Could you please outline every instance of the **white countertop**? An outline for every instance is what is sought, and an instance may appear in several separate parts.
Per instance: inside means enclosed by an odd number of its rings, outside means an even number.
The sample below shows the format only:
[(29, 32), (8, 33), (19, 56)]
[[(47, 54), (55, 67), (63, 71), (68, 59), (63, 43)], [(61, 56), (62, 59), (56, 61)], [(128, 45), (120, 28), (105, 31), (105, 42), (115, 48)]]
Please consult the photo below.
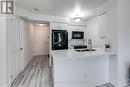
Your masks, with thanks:
[(69, 59), (83, 58), (87, 58), (99, 56), (108, 55), (108, 56), (111, 55), (115, 55), (118, 53), (109, 52), (105, 52), (104, 49), (95, 48), (96, 50), (97, 51), (90, 52), (86, 51), (84, 52), (78, 52), (73, 49), (69, 50), (56, 50), (51, 52), (52, 54), (53, 59), (56, 60)]

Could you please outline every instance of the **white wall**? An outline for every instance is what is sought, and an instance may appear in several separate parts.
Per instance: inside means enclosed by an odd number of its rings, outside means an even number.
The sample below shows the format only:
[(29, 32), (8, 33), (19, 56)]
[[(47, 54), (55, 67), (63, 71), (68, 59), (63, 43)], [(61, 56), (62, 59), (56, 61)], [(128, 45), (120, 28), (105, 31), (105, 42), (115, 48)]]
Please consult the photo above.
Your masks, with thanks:
[(24, 68), (30, 60), (34, 55), (34, 41), (33, 36), (34, 38), (33, 31), (33, 25), (31, 23), (25, 22), (24, 21), (23, 34), (23, 48), (24, 52), (23, 61)]
[(118, 27), (119, 31), (119, 33), (118, 37), (119, 35), (118, 44), (119, 42), (118, 47), (119, 47), (118, 50), (119, 53), (118, 58), (119, 56), (118, 65), (118, 69), (119, 69), (118, 74), (119, 86), (117, 87), (122, 87), (127, 84), (129, 83), (127, 83), (128, 81), (128, 75), (127, 77), (128, 72), (128, 68), (130, 68), (130, 50), (129, 52), (130, 48), (130, 38), (129, 40), (130, 34), (130, 9), (129, 11), (130, 5), (130, 0), (119, 0), (118, 7), (118, 25), (119, 23)]
[(118, 44), (117, 46), (118, 42), (118, 36), (117, 23), (117, 4), (116, 0), (110, 0), (110, 2), (106, 5), (108, 6), (107, 13), (107, 22), (108, 20), (107, 25), (107, 39), (110, 43), (112, 46), (112, 52), (117, 52), (118, 48)]
[(7, 83), (7, 69), (6, 56), (6, 17), (5, 16), (1, 16), (1, 13), (0, 16), (0, 86), (3, 87), (1, 86), (6, 87)]

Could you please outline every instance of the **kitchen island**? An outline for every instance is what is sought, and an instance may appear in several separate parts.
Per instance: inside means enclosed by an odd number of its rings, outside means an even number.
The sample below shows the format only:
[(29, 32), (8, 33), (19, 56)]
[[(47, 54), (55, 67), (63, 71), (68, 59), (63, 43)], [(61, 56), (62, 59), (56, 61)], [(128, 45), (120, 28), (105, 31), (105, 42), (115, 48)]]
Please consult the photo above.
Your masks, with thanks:
[(110, 82), (110, 64), (109, 62), (110, 56), (115, 56), (116, 54), (117, 53), (106, 52), (102, 49), (96, 49), (96, 51), (90, 52), (86, 51), (84, 52), (78, 52), (74, 50), (64, 50), (52, 51), (53, 63), (53, 71), (54, 83), (54, 87), (95, 87), (95, 86), (109, 82)]

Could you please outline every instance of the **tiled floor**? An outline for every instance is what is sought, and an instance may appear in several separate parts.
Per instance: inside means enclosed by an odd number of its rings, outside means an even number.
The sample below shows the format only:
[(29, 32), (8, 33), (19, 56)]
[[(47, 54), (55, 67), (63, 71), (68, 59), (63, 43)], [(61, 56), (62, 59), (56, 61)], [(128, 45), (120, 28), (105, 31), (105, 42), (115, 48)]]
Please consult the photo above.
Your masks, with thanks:
[(48, 56), (35, 56), (30, 62), (24, 71), (22, 72), (21, 73), (11, 85), (11, 87), (53, 87), (53, 81), (52, 77), (51, 68), (49, 68), (49, 60)]

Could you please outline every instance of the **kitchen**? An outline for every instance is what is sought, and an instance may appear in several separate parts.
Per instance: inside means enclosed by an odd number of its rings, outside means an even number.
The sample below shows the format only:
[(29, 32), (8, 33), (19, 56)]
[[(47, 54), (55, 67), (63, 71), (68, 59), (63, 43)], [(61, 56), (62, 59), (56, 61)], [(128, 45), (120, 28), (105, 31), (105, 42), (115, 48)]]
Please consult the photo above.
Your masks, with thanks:
[[(113, 33), (114, 36), (116, 33), (116, 31), (110, 32), (115, 27), (110, 28), (112, 23), (108, 21), (109, 17), (114, 14), (113, 9), (109, 10), (111, 6), (111, 2), (108, 2), (97, 9), (98, 13), (98, 16), (91, 19), (87, 21), (87, 24), (81, 23), (82, 22), (75, 23), (62, 22), (56, 22), (52, 20), (52, 26), (51, 24), (52, 34), (52, 43), (55, 42), (55, 38), (57, 42), (61, 41), (61, 43), (57, 43), (56, 47), (57, 46), (61, 47), (61, 49), (55, 49), (55, 46), (52, 45), (52, 49), (51, 53), (53, 61), (53, 65), (54, 85), (56, 87), (80, 87), (78, 86), (85, 87), (85, 86), (90, 87), (99, 86), (103, 84), (110, 83), (114, 85), (116, 85), (116, 75), (117, 71), (113, 72), (113, 70), (116, 70), (117, 66), (117, 54), (115, 45), (115, 41), (114, 37), (109, 36), (110, 34), (108, 33)], [(55, 31), (59, 30), (59, 34), (61, 32), (67, 33), (65, 37), (65, 34), (63, 38), (60, 40), (58, 34), (56, 37), (55, 35)], [(110, 44), (112, 47), (107, 51), (105, 48), (105, 44)], [(68, 38), (68, 42), (64, 39)], [(64, 45), (66, 43), (69, 45)], [(62, 44), (63, 44), (63, 47), (62, 49)], [(106, 29), (111, 28), (108, 30)], [(61, 37), (62, 38), (62, 34)]]

